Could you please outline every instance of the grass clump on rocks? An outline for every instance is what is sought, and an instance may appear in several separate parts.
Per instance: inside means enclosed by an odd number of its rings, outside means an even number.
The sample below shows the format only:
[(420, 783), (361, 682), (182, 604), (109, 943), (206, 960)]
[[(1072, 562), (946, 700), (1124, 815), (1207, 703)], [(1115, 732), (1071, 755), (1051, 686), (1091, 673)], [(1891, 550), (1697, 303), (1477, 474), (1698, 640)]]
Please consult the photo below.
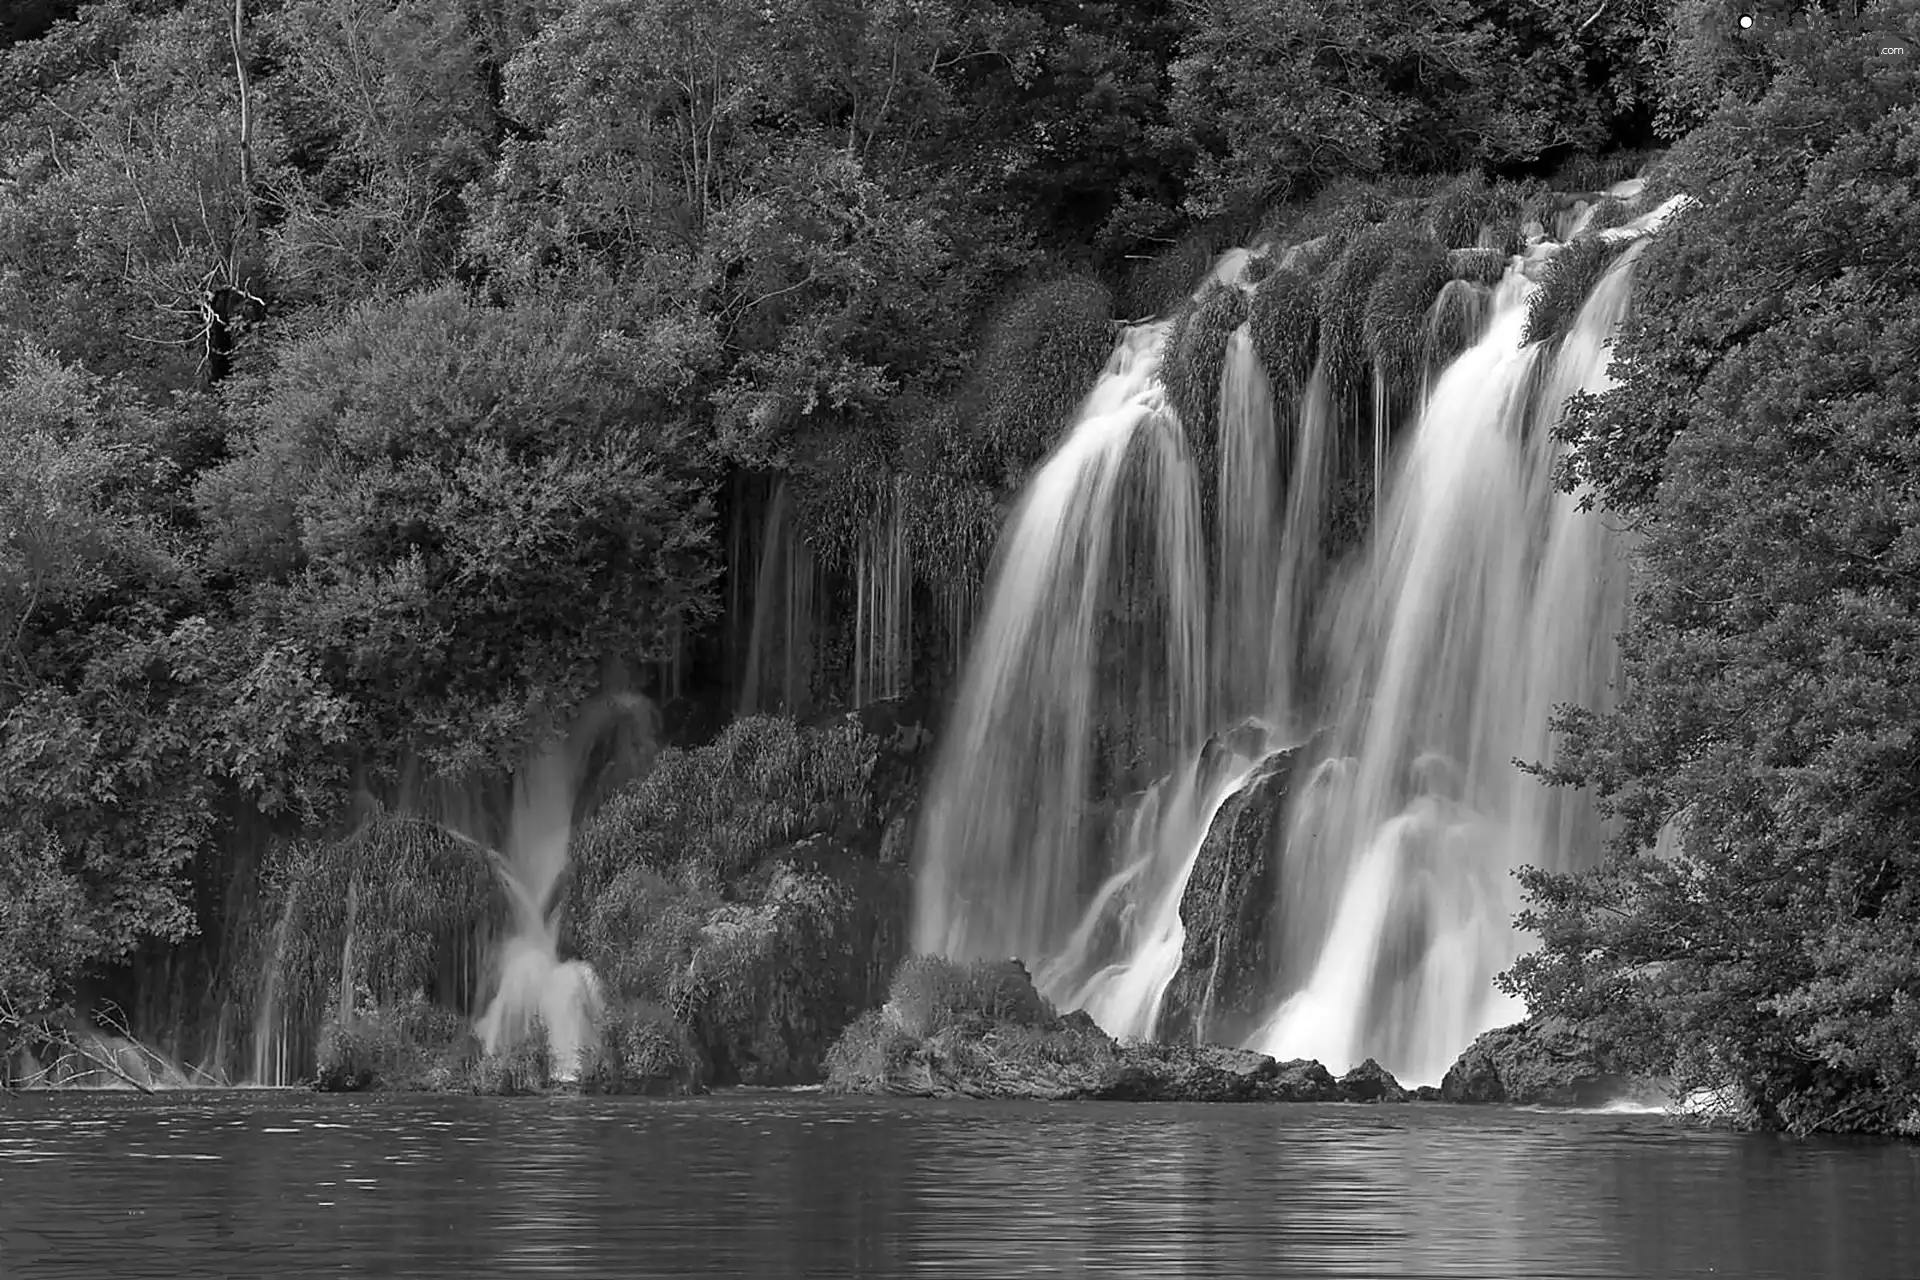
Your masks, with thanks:
[(1375, 278), (1369, 290), (1361, 322), (1362, 343), (1369, 359), (1380, 371), (1389, 386), (1399, 393), (1412, 393), (1420, 382), (1425, 357), (1427, 317), (1433, 301), (1445, 282), (1445, 254), (1430, 240), (1401, 241), (1386, 268)]
[(1631, 241), (1587, 237), (1569, 243), (1547, 264), (1538, 287), (1530, 298), (1527, 322), (1522, 342), (1556, 341), (1569, 330), (1592, 289)]
[(1319, 317), (1316, 291), (1312, 278), (1301, 268), (1290, 266), (1277, 269), (1259, 284), (1250, 300), (1248, 317), (1249, 331), (1254, 351), (1276, 394), (1285, 398), (1296, 394), (1305, 385), (1315, 359), (1319, 335)]
[(1218, 283), (1208, 288), (1176, 322), (1167, 340), (1162, 376), (1170, 404), (1179, 416), (1197, 457), (1207, 457), (1216, 434), (1220, 383), (1227, 347), (1234, 330), (1248, 318), (1247, 294), (1235, 287)]

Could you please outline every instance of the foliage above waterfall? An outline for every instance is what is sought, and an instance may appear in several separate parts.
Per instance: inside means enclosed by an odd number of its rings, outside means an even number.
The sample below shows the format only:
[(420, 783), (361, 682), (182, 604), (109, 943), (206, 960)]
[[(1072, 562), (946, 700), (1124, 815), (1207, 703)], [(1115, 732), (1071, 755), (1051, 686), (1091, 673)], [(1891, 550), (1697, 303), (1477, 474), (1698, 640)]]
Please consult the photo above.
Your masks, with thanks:
[(1523, 342), (1551, 341), (1564, 335), (1595, 285), (1610, 266), (1617, 260), (1630, 241), (1589, 236), (1574, 240), (1556, 254), (1546, 267), (1539, 282), (1540, 287), (1531, 295)]
[(1249, 302), (1249, 333), (1256, 355), (1273, 386), (1282, 396), (1297, 393), (1305, 384), (1317, 353), (1319, 317), (1317, 296), (1311, 277), (1296, 266), (1281, 266), (1260, 281)]
[(231, 440), (232, 460), (204, 475), (199, 489), (211, 536), (210, 568), (257, 582), (249, 608), (279, 639), (285, 663), (351, 702), (361, 717), (356, 749), (390, 771), (407, 750), (450, 775), (511, 761), (527, 739), (568, 714), (599, 683), (603, 654), (660, 657), (672, 630), (704, 616), (711, 524), (700, 484), (702, 457), (645, 347), (579, 312), (535, 300), (507, 309), (481, 307), (449, 288), (394, 303), (361, 303), (330, 327), (285, 347), (273, 373), (235, 388), (250, 404), (251, 430)]
[[(1697, 200), (1642, 258), (1635, 312), (1616, 345), (1616, 388), (1580, 404), (1562, 428), (1574, 449), (1568, 479), (1592, 486), (1596, 502), (1640, 529), (1642, 563), (1616, 713), (1572, 712), (1555, 775), (1595, 785), (1622, 822), (1612, 862), (1587, 876), (1529, 876), (1529, 924), (1544, 942), (1511, 976), (1534, 1009), (1578, 1018), (1643, 1061), (1676, 1068), (1683, 1085), (1739, 1089), (1766, 1123), (1796, 1129), (1920, 1129), (1920, 860), (1920, 786), (1913, 762), (1920, 709), (1919, 467), (1913, 433), (1920, 396), (1913, 355), (1920, 346), (1920, 127), (1911, 77), (1871, 69), (1869, 43), (1815, 21), (1776, 40), (1778, 79), (1758, 103), (1728, 105), (1673, 153), (1661, 184)], [(1920, 36), (1920, 15), (1911, 4), (1888, 11), (1907, 40)]]
[[(1177, 319), (1167, 339), (1162, 376), (1169, 403), (1178, 415), (1197, 458), (1211, 459), (1218, 413), (1221, 377), (1228, 342), (1234, 330), (1248, 318), (1247, 294), (1232, 284), (1217, 283), (1208, 287), (1192, 306)], [(1203, 463), (1203, 472), (1212, 470)]]
[(1108, 289), (1089, 277), (1068, 277), (1023, 291), (987, 326), (970, 395), (961, 402), (1001, 465), (1001, 476), (1016, 483), (1049, 451), (1091, 386), (1113, 347), (1112, 304)]

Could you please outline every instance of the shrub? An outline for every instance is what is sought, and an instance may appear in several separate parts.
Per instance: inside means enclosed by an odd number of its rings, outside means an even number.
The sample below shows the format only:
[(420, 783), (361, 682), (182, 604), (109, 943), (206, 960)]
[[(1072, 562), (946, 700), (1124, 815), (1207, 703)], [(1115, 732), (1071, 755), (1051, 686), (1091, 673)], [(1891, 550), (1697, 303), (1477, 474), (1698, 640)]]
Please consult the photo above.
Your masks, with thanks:
[(1212, 234), (1204, 231), (1190, 235), (1152, 258), (1137, 261), (1128, 274), (1120, 294), (1121, 309), (1126, 319), (1139, 320), (1166, 314), (1188, 299), (1209, 270), (1218, 252), (1218, 246)]
[(1318, 338), (1317, 294), (1311, 277), (1297, 266), (1280, 267), (1261, 282), (1255, 290), (1249, 304), (1248, 325), (1254, 351), (1278, 396), (1287, 397), (1296, 394), (1308, 379), (1315, 357)]
[(907, 1068), (922, 1042), (882, 1010), (867, 1011), (849, 1025), (829, 1051), (825, 1061), (827, 1088), (837, 1092), (871, 1092), (883, 1089)]
[(648, 775), (618, 792), (585, 824), (574, 844), (575, 900), (582, 919), (593, 911), (598, 895), (628, 866), (646, 866), (662, 872), (685, 866), (700, 883), (716, 886), (732, 882), (752, 869), (767, 851), (788, 845), (812, 834), (854, 829), (869, 821), (872, 802), (870, 782), (878, 745), (851, 720), (820, 728), (805, 728), (778, 716), (748, 716), (732, 722), (712, 743), (690, 750), (664, 750)]
[(787, 476), (793, 503), (794, 530), (822, 569), (850, 572), (860, 543), (881, 510), (893, 479), (883, 438), (877, 430), (831, 429), (812, 432), (795, 440)]
[(909, 475), (907, 496), (911, 517), (908, 527), (909, 555), (922, 581), (940, 597), (955, 600), (970, 600), (979, 594), (987, 575), (1004, 517), (1001, 499), (990, 485), (956, 476), (929, 472)]
[(668, 881), (644, 867), (629, 868), (596, 903), (588, 928), (587, 955), (617, 999), (665, 1009), (690, 1034), (707, 1072), (723, 1083), (791, 1083), (815, 1077), (830, 1039), (854, 1017), (865, 996), (865, 970), (858, 953), (857, 904), (846, 885), (826, 875), (781, 863), (759, 878), (734, 886), (740, 897), (728, 902), (712, 891)]
[(1601, 232), (1622, 226), (1631, 221), (1637, 216), (1637, 202), (1624, 200), (1614, 197), (1608, 197), (1599, 201), (1591, 211), (1583, 230), (1585, 234), (1596, 235)]
[(656, 1003), (637, 1001), (609, 1002), (600, 1015), (595, 1046), (583, 1052), (579, 1081), (582, 1092), (608, 1094), (653, 1094), (694, 1092), (700, 1088), (701, 1062), (687, 1029)]
[(1398, 236), (1386, 227), (1373, 224), (1347, 236), (1330, 268), (1318, 280), (1319, 329), (1321, 353), (1335, 387), (1355, 385), (1365, 377), (1367, 358), (1364, 327), (1368, 298), (1375, 281), (1393, 260)]
[(1182, 314), (1167, 337), (1161, 375), (1169, 402), (1180, 418), (1197, 457), (1208, 457), (1217, 432), (1218, 396), (1227, 345), (1235, 329), (1248, 318), (1248, 296), (1235, 286), (1216, 284), (1208, 287), (1193, 306)]
[(1602, 191), (1618, 183), (1637, 176), (1658, 154), (1650, 150), (1632, 149), (1602, 154), (1583, 153), (1574, 155), (1554, 173), (1548, 184), (1556, 190), (1572, 192), (1589, 192)]
[(1466, 248), (1449, 250), (1445, 257), (1447, 275), (1452, 280), (1492, 286), (1498, 284), (1506, 272), (1511, 256), (1495, 248)]
[(897, 970), (890, 989), (887, 1010), (893, 1021), (912, 1037), (927, 1038), (949, 1028), (978, 1029), (1000, 1023), (1037, 1027), (1051, 1023), (1057, 1014), (1037, 991), (1023, 965), (1018, 960), (959, 962), (936, 956), (909, 957)]
[(1487, 300), (1484, 291), (1476, 285), (1458, 279), (1449, 281), (1443, 286), (1430, 314), (1426, 337), (1426, 356), (1428, 367), (1436, 371), (1442, 369), (1477, 340), (1486, 309)]
[(605, 891), (593, 900), (584, 928), (584, 952), (607, 989), (622, 995), (661, 1002), (670, 1000), (675, 977), (695, 948), (703, 923), (720, 901), (714, 890), (691, 887), (683, 880), (670, 880), (647, 866), (637, 865), (625, 868)]
[(671, 990), (672, 1006), (698, 1035), (720, 1080), (765, 1084), (795, 1083), (815, 1077), (830, 1041), (858, 1012), (850, 927), (855, 905), (845, 887), (824, 875), (781, 865), (758, 901), (724, 904), (710, 914)]
[(1445, 279), (1445, 254), (1429, 240), (1401, 242), (1389, 263), (1370, 287), (1361, 324), (1363, 347), (1390, 387), (1403, 393), (1415, 391), (1422, 375), (1428, 312)]
[(496, 876), (485, 853), (432, 822), (376, 807), (346, 836), (332, 840), (293, 840), (270, 847), (265, 871), (264, 914), (278, 910), (285, 924), (275, 952), (262, 956), (266, 963), (279, 965), (279, 997), (296, 1021), (310, 1026), (338, 988), (343, 951), (351, 956), (353, 982), (365, 987), (371, 1005), (399, 1005), (435, 981), (441, 959), (471, 928), (503, 910)]
[(1067, 277), (1037, 286), (1016, 297), (990, 325), (976, 365), (976, 429), (999, 459), (1004, 476), (1014, 484), (1048, 452), (1097, 377), (1113, 348), (1111, 295), (1101, 284), (1083, 277)]
[(478, 1094), (496, 1096), (527, 1096), (544, 1092), (553, 1081), (553, 1066), (550, 1045), (544, 1023), (536, 1017), (532, 1022), (528, 1034), (516, 1041), (504, 1052), (484, 1055), (473, 1064), (469, 1080), (470, 1091)]
[(1608, 241), (1596, 237), (1578, 239), (1564, 246), (1547, 265), (1537, 288), (1530, 297), (1528, 317), (1522, 340), (1527, 343), (1557, 340), (1569, 329), (1595, 284), (1631, 241), (1627, 240)]
[(325, 1092), (352, 1092), (383, 1088), (410, 1089), (444, 1087), (453, 1074), (453, 1068), (477, 1049), (468, 1021), (458, 1013), (433, 1006), (418, 992), (402, 1004), (353, 1010), (343, 1019), (336, 1014), (322, 1026), (314, 1089)]

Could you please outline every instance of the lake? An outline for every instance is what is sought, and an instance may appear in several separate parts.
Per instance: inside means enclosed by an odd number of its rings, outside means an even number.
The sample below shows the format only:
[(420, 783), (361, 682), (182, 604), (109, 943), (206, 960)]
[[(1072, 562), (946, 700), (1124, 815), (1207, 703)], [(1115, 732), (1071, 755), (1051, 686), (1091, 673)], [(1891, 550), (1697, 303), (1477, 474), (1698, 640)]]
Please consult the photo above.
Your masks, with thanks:
[(140, 1095), (0, 1096), (0, 1277), (498, 1276), (1131, 1276), (1648, 1278), (1701, 1276), (1910, 1280), (1920, 1274), (1920, 1145), (1739, 1136), (1676, 1126), (1656, 1116), (1420, 1106), (1199, 1106), (892, 1103), (795, 1093), (740, 1093), (693, 1100), (322, 1097), (285, 1091)]

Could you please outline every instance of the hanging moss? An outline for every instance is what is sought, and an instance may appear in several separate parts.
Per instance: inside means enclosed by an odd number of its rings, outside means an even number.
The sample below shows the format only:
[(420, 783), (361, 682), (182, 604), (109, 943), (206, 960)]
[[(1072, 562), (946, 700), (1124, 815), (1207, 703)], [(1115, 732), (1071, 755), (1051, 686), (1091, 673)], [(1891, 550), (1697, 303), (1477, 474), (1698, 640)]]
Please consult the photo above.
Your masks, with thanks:
[(990, 327), (977, 364), (975, 404), (979, 407), (977, 427), (1014, 483), (1047, 453), (1096, 379), (1113, 347), (1112, 295), (1089, 277), (1071, 277), (1044, 283), (1021, 294), (1005, 308)]
[(1476, 340), (1486, 308), (1487, 296), (1483, 288), (1466, 280), (1454, 279), (1444, 285), (1429, 314), (1427, 326), (1426, 360), (1429, 368), (1436, 371), (1445, 367)]
[(1462, 248), (1477, 245), (1483, 227), (1510, 217), (1512, 210), (1505, 208), (1500, 194), (1477, 175), (1468, 175), (1449, 185), (1429, 205), (1424, 222), (1438, 243), (1446, 248)]
[(1227, 345), (1234, 330), (1248, 319), (1248, 296), (1235, 286), (1213, 285), (1177, 320), (1168, 340), (1161, 374), (1169, 402), (1179, 416), (1197, 456), (1206, 456), (1216, 433), (1219, 389)]
[(1297, 394), (1308, 378), (1316, 355), (1319, 322), (1316, 291), (1310, 274), (1296, 266), (1278, 269), (1261, 283), (1250, 300), (1248, 322), (1254, 350), (1276, 394), (1285, 397)]
[[(268, 899), (285, 911), (285, 931), (279, 952), (281, 1001), (297, 1022), (331, 1004), (337, 995), (345, 955), (352, 985), (380, 1005), (400, 1002), (432, 981), (446, 940), (499, 915), (502, 902), (489, 854), (432, 822), (376, 808), (347, 836), (332, 841), (296, 840), (277, 845), (268, 856)], [(354, 942), (350, 954), (345, 950), (350, 931)]]
[(1426, 319), (1433, 300), (1445, 282), (1445, 255), (1436, 243), (1424, 239), (1398, 244), (1391, 260), (1370, 287), (1361, 323), (1363, 344), (1368, 357), (1381, 371), (1389, 386), (1400, 393), (1416, 391), (1422, 374), (1426, 342)]
[(1202, 231), (1189, 236), (1153, 257), (1134, 261), (1120, 292), (1120, 311), (1125, 318), (1137, 320), (1170, 313), (1190, 296), (1211, 267), (1218, 250), (1216, 238), (1211, 231)]
[(1530, 298), (1527, 324), (1523, 336), (1525, 343), (1556, 340), (1568, 330), (1595, 284), (1629, 243), (1631, 239), (1607, 240), (1594, 237), (1575, 240), (1563, 248), (1546, 266), (1538, 288)]
[(1005, 512), (992, 487), (951, 474), (910, 474), (907, 488), (909, 553), (918, 578), (935, 592), (955, 597), (971, 597), (981, 589)]
[(885, 438), (875, 427), (817, 433), (796, 441), (789, 477), (796, 531), (812, 553), (819, 567), (842, 572), (853, 564), (859, 542), (872, 523), (892, 482)]
[(1347, 237), (1337, 258), (1318, 282), (1320, 350), (1335, 387), (1357, 385), (1366, 375), (1368, 359), (1364, 327), (1371, 286), (1394, 259), (1397, 235), (1386, 226), (1369, 226)]
[(986, 480), (997, 475), (998, 461), (981, 437), (965, 428), (967, 405), (957, 398), (942, 401), (901, 406), (902, 414), (896, 433), (899, 468), (908, 477), (940, 475)]
[(1497, 284), (1504, 275), (1511, 257), (1497, 249), (1483, 248), (1450, 249), (1445, 255), (1446, 273), (1449, 279), (1491, 286)]

